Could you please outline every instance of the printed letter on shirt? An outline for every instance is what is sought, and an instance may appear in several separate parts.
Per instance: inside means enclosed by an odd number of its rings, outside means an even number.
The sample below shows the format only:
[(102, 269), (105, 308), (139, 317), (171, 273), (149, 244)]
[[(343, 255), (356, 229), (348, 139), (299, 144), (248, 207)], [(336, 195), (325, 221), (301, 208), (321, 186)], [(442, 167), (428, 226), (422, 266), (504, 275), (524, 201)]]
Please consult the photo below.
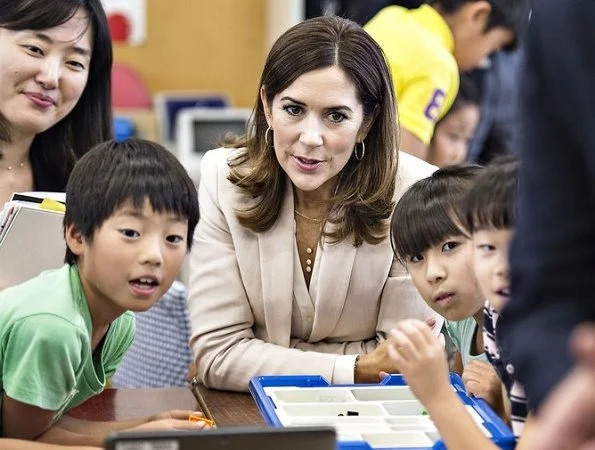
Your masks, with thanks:
[(427, 106), (424, 113), (427, 118), (433, 122), (437, 121), (439, 112), (443, 102), (446, 95), (445, 91), (441, 89), (436, 89), (433, 94), (431, 99)]

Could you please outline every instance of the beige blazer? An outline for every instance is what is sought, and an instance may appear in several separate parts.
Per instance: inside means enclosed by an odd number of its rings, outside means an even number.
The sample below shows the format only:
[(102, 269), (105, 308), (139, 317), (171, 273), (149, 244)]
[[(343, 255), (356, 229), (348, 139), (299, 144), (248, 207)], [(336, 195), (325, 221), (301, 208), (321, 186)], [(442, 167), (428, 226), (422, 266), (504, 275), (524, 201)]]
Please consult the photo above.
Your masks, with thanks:
[[(320, 374), (330, 380), (337, 355), (372, 352), (398, 321), (407, 318), (436, 318), (441, 326), (442, 320), (424, 302), (415, 289), (404, 267), (394, 260), (389, 238), (377, 245), (364, 244), (357, 248), (347, 242), (323, 246), (318, 258), (319, 282), (312, 331), (307, 341), (290, 337), (293, 298), (294, 250), (295, 246), (293, 189), (287, 189), (282, 209), (276, 224), (266, 232), (256, 233), (240, 225), (236, 218), (234, 208), (245, 204), (247, 200), (227, 179), (229, 171), (227, 161), (234, 150), (218, 149), (206, 153), (202, 160), (199, 194), (201, 217), (195, 233), (190, 262), (189, 293), (189, 308), (192, 327), (191, 345), (197, 362), (199, 378), (206, 386), (221, 389), (245, 391), (252, 376), (267, 374)], [(397, 198), (415, 181), (431, 174), (436, 168), (408, 154), (400, 153)]]

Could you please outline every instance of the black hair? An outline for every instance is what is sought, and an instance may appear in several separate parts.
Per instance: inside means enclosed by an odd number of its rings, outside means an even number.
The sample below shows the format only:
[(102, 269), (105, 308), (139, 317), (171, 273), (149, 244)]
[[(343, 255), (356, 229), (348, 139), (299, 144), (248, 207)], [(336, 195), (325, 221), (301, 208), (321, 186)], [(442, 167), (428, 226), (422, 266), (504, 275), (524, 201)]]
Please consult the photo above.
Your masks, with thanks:
[(466, 228), (472, 233), (479, 230), (491, 228), (502, 229), (512, 228), (516, 225), (517, 211), (516, 201), (518, 188), (519, 161), (512, 155), (506, 155), (495, 159), (489, 164), (480, 176), (476, 179), (468, 193), (461, 217)]
[[(521, 35), (528, 24), (531, 0), (484, 0), (490, 4), (492, 9), (485, 31), (486, 32), (494, 28), (505, 28), (514, 32), (516, 36)], [(428, 0), (427, 3), (434, 5), (438, 5), (445, 14), (455, 14), (464, 4), (482, 0)]]
[[(1, 0), (0, 5), (0, 27), (11, 30), (44, 30), (64, 24), (81, 8), (87, 13), (89, 25), (92, 29), (92, 52), (87, 83), (79, 100), (71, 112), (59, 122), (47, 130), (36, 135), (30, 148), (30, 161), (33, 169), (34, 189), (44, 191), (64, 191), (70, 173), (77, 158), (95, 145), (112, 137), (111, 76), (112, 58), (112, 45), (107, 18), (100, 0)], [(11, 142), (9, 127), (4, 117), (0, 116), (0, 141)]]
[[(66, 211), (64, 221), (64, 229), (73, 224), (86, 240), (92, 241), (94, 233), (124, 202), (131, 201), (135, 208), (142, 208), (147, 198), (155, 212), (170, 212), (188, 221), (187, 250), (191, 249), (193, 233), (199, 219), (198, 201), (196, 188), (185, 170), (173, 154), (157, 143), (137, 138), (132, 138), (122, 141), (111, 140), (98, 145), (83, 156), (74, 167), (66, 189)], [(76, 264), (76, 256), (67, 248), (65, 263)]]
[(475, 178), (483, 170), (481, 166), (465, 164), (458, 164), (439, 169), (430, 176), (414, 183), (403, 195), (395, 207), (391, 221), (391, 243), (396, 258), (404, 265), (411, 256), (418, 255), (429, 248), (440, 243), (448, 236), (466, 235), (466, 231), (461, 226), (459, 218), (462, 203)]
[(481, 98), (479, 90), (474, 81), (467, 75), (461, 74), (459, 88), (456, 96), (451, 107), (445, 116), (440, 119), (442, 120), (449, 115), (448, 114), (466, 106), (472, 105), (480, 107), (481, 103)]

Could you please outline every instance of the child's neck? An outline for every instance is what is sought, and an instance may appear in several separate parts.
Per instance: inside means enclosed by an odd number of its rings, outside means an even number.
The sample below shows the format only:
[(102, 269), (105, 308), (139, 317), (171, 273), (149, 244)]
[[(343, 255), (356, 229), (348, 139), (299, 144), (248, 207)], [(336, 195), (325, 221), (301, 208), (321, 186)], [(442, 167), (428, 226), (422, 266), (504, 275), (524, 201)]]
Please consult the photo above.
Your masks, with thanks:
[(78, 266), (79, 274), (83, 293), (86, 300), (91, 318), (91, 344), (94, 351), (108, 331), (110, 324), (120, 316), (124, 311), (114, 309), (111, 302), (95, 289), (84, 276), (80, 266)]
[(101, 327), (97, 327), (93, 326), (91, 334), (91, 342), (92, 352), (94, 353), (98, 346), (102, 341), (106, 335), (109, 329), (109, 324)]

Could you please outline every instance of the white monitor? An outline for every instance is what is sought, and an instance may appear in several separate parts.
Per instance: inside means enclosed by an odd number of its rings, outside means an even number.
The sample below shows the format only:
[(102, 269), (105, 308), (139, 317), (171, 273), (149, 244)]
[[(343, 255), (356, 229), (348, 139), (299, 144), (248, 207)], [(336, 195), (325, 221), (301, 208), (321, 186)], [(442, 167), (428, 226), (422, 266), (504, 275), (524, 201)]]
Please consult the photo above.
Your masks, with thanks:
[(189, 108), (226, 108), (231, 106), (231, 100), (228, 94), (221, 92), (199, 91), (160, 91), (155, 94), (153, 101), (159, 129), (159, 136), (160, 142), (171, 150), (175, 152), (176, 128), (178, 114), (183, 110)]
[(184, 110), (179, 113), (177, 120), (177, 146), (177, 155), (180, 161), (196, 184), (198, 184), (200, 177), (200, 161), (205, 152), (211, 149), (218, 148), (222, 139), (229, 133), (245, 135), (251, 113), (251, 109), (235, 108), (216, 109), (212, 108), (194, 108)]

